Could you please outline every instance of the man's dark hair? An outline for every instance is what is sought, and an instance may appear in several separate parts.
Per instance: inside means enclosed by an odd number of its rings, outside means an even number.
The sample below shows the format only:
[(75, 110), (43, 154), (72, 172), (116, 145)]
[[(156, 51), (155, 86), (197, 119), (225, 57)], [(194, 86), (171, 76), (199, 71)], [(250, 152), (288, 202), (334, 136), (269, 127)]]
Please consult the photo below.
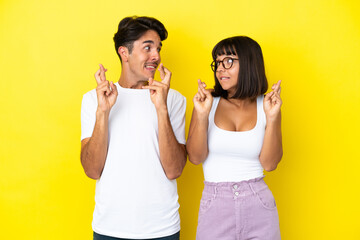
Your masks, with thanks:
[(161, 40), (162, 41), (166, 39), (168, 35), (167, 31), (162, 23), (158, 20), (154, 18), (150, 17), (143, 16), (141, 17), (133, 16), (131, 17), (127, 17), (121, 20), (118, 26), (118, 30), (115, 34), (113, 39), (115, 44), (116, 53), (117, 53), (121, 62), (121, 58), (118, 52), (119, 46), (126, 46), (131, 54), (133, 47), (133, 42), (139, 39), (143, 34), (149, 30), (153, 30), (157, 32)]
[[(268, 84), (266, 76), (263, 57), (260, 45), (257, 42), (250, 38), (245, 36), (237, 36), (228, 38), (221, 41), (213, 48), (212, 55), (214, 62), (218, 56), (225, 55), (237, 55), (239, 66), (238, 81), (236, 91), (232, 97), (230, 98), (243, 99), (249, 98), (253, 100), (258, 96), (265, 93), (268, 88)], [(228, 92), (222, 88), (219, 81), (216, 76), (216, 67), (214, 72), (215, 80), (214, 92), (211, 94), (215, 97), (219, 96), (228, 99)]]

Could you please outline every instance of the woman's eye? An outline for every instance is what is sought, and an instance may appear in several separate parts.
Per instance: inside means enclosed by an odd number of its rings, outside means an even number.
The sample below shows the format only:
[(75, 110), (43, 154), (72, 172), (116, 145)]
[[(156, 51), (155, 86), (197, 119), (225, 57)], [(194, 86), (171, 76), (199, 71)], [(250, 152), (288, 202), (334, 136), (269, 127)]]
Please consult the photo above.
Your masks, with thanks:
[(227, 58), (227, 63), (232, 63), (233, 61), (233, 59), (229, 58), (228, 60)]

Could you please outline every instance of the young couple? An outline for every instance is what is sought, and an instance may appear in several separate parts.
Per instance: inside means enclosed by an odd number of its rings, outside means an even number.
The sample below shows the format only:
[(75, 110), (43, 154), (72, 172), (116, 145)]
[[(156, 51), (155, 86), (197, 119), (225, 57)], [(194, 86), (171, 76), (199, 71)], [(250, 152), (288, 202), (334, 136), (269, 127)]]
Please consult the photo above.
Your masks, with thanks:
[[(264, 96), (268, 88), (261, 48), (255, 41), (247, 37), (241, 36), (224, 39), (215, 46), (212, 53), (213, 61), (211, 67), (214, 73), (215, 83), (214, 90), (206, 89), (206, 84), (198, 80), (198, 90), (193, 100), (194, 106), (187, 143), (185, 139), (185, 121), (186, 99), (177, 91), (170, 89), (171, 72), (162, 65), (160, 55), (162, 43), (167, 37), (167, 31), (161, 21), (148, 17), (127, 17), (120, 21), (117, 32), (114, 37), (115, 49), (121, 61), (122, 69), (119, 81), (115, 83), (108, 81), (105, 76), (106, 69), (101, 65), (95, 76), (97, 83), (97, 88), (85, 94), (83, 98), (81, 111), (81, 162), (87, 176), (96, 180), (95, 207), (92, 224), (94, 240), (137, 239), (180, 240), (180, 223), (178, 198), (176, 180), (182, 173), (188, 154), (190, 162), (197, 164), (203, 163), (205, 186), (200, 204), (197, 234), (197, 240), (280, 239), (279, 223), (277, 209), (271, 192), (263, 180), (263, 170), (274, 171), (282, 156), (280, 81), (272, 86), (272, 90)], [(161, 82), (153, 79), (156, 69), (160, 71)]]

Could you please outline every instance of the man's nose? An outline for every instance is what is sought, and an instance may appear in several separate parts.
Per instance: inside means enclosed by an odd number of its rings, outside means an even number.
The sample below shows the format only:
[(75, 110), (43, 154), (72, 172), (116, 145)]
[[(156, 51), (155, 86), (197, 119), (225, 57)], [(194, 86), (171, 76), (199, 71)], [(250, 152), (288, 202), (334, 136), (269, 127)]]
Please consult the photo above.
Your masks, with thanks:
[(152, 61), (158, 61), (160, 58), (160, 54), (157, 50), (153, 50), (155, 51), (152, 51), (151, 58)]

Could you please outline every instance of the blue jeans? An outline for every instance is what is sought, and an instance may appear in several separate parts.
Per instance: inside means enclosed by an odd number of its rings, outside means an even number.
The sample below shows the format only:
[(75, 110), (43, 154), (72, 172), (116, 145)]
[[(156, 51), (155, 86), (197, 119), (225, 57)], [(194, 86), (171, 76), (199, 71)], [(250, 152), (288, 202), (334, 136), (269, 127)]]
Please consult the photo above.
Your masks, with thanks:
[[(93, 234), (93, 240), (134, 240), (136, 239), (134, 239), (116, 238), (98, 234), (95, 231)], [(179, 240), (180, 238), (180, 232), (178, 232), (170, 236), (162, 237), (158, 238), (144, 239), (145, 240)], [(136, 240), (141, 240), (142, 239), (138, 239)]]

